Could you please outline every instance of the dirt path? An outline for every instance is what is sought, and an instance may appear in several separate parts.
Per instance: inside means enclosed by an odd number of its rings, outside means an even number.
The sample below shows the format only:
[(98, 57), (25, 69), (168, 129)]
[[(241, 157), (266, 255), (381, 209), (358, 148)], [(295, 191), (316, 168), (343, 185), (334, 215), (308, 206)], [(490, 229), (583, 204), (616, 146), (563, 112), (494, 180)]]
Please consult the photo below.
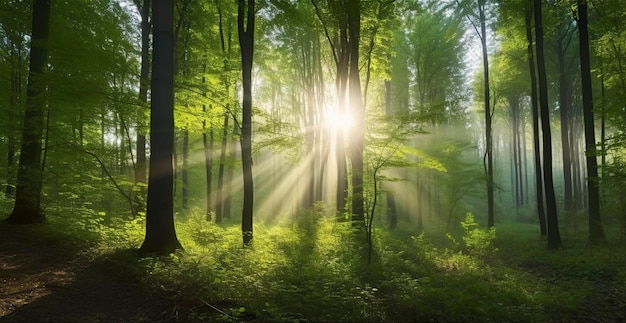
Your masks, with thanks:
[(142, 291), (138, 282), (128, 281), (128, 278), (117, 277), (103, 268), (101, 263), (93, 263), (53, 245), (35, 245), (9, 238), (3, 228), (0, 238), (0, 322), (97, 322), (101, 321), (134, 322), (163, 322), (180, 320), (180, 309), (174, 300), (167, 299), (160, 295), (150, 295)]

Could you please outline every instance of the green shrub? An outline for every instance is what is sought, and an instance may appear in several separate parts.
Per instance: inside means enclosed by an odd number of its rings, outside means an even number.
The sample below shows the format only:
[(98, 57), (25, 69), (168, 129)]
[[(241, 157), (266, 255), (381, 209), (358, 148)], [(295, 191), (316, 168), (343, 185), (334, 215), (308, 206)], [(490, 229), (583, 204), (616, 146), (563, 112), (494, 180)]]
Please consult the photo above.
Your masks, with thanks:
[(474, 217), (471, 213), (467, 213), (465, 220), (461, 222), (462, 228), (463, 226), (464, 235), (462, 239), (464, 243), (465, 251), (470, 255), (484, 260), (487, 259), (492, 259), (496, 254), (498, 250), (494, 245), (494, 243), (496, 236), (496, 231), (495, 227), (487, 228), (479, 228), (477, 223), (475, 222)]

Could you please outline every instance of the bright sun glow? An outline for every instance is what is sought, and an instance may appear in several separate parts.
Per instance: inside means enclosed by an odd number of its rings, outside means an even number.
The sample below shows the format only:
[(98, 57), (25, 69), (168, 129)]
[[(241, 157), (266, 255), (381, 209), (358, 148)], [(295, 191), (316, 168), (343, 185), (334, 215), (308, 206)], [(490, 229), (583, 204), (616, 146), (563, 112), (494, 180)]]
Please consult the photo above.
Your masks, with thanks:
[(328, 118), (328, 122), (330, 127), (334, 129), (346, 129), (351, 127), (353, 122), (352, 117), (349, 113), (340, 112), (334, 109), (331, 109)]

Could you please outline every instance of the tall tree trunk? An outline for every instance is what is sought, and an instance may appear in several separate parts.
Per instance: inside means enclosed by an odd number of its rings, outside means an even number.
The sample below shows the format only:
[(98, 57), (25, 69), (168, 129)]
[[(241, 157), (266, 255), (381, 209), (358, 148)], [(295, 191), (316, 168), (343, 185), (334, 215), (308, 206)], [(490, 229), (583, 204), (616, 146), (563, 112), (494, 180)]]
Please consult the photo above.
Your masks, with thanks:
[(480, 26), (481, 32), (481, 41), (483, 60), (485, 111), (485, 126), (486, 146), (485, 167), (487, 192), (488, 214), (488, 227), (492, 227), (494, 224), (494, 192), (493, 169), (493, 144), (492, 127), (490, 101), (489, 65), (487, 48), (486, 19), (484, 9), (484, 3), (480, 3), (478, 7), (479, 11)]
[(554, 186), (552, 164), (552, 145), (549, 114), (547, 79), (545, 64), (544, 47), (541, 0), (534, 0), (534, 10), (536, 41), (539, 93), (539, 97), (541, 116), (541, 122), (543, 138), (543, 166), (547, 214), (546, 217), (548, 241), (548, 248), (556, 248), (562, 246), (558, 223), (556, 200)]
[(206, 220), (211, 222), (211, 215), (213, 211), (212, 189), (213, 173), (213, 160), (214, 138), (213, 130), (211, 126), (208, 132), (208, 137), (206, 131), (203, 135), (203, 143), (205, 155), (205, 162), (206, 184)]
[(359, 72), (359, 55), (361, 19), (361, 13), (360, 2), (354, 2), (352, 7), (349, 10), (349, 49), (350, 53), (349, 76), (349, 98), (350, 108), (349, 112), (353, 119), (349, 142), (352, 173), (352, 217), (353, 225), (359, 226), (364, 224), (365, 215), (364, 211), (363, 180), (363, 154), (365, 117), (364, 108), (362, 100), (361, 87)]
[[(143, 109), (140, 109), (137, 114), (137, 128), (136, 151), (135, 180), (136, 189), (135, 190), (135, 205), (134, 209), (137, 212), (145, 210), (145, 185), (147, 177), (146, 174), (146, 141), (144, 117)], [(143, 0), (141, 7), (141, 27), (142, 31), (141, 38), (142, 47), (141, 52), (140, 85), (139, 92), (139, 100), (143, 105), (147, 105), (147, 98), (149, 83), (149, 78), (150, 60), (149, 55), (151, 22), (149, 21), (151, 0)]]
[(590, 60), (589, 45), (589, 38), (587, 12), (587, 0), (578, 0), (578, 21), (580, 45), (581, 74), (585, 138), (586, 152), (587, 176), (590, 180), (587, 184), (589, 219), (589, 242), (595, 244), (605, 240), (605, 236), (601, 221), (600, 206), (600, 200), (598, 184), (597, 154), (596, 149), (593, 108), (592, 85)]
[(154, 23), (153, 44), (152, 78), (151, 85), (152, 90), (151, 111), (151, 152), (149, 174), (145, 240), (139, 250), (140, 255), (167, 255), (182, 247), (177, 238), (174, 225), (173, 208), (174, 195), (173, 188), (174, 172), (172, 159), (174, 148), (174, 91), (173, 87), (174, 77), (174, 39), (173, 35), (174, 9), (174, 1), (164, 0), (153, 0), (153, 10), (152, 14)]
[(245, 0), (238, 0), (238, 23), (239, 41), (241, 50), (242, 72), (243, 98), (242, 107), (243, 111), (241, 135), (241, 140), (244, 196), (243, 200), (242, 221), (242, 233), (244, 245), (249, 245), (253, 238), (253, 196), (254, 192), (253, 185), (252, 162), (252, 95), (251, 91), (252, 81), (252, 69), (254, 46), (255, 4), (255, 0), (247, 0), (247, 10)]
[(16, 197), (14, 208), (7, 221), (16, 224), (25, 224), (43, 221), (45, 217), (40, 208), (42, 184), (41, 150), (46, 104), (46, 96), (45, 73), (48, 56), (48, 40), (50, 13), (50, 0), (34, 0), (33, 5), (30, 62), (23, 130), (17, 178)]

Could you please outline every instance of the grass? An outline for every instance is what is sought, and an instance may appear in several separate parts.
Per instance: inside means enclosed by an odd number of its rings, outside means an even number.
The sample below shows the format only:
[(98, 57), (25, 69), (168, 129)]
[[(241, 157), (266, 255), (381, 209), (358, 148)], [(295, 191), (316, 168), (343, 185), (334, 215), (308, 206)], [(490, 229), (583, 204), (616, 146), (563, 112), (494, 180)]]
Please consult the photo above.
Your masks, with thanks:
[[(240, 228), (236, 223), (219, 226), (205, 221), (201, 212), (189, 212), (177, 217), (177, 233), (186, 250), (167, 257), (139, 259), (134, 251), (143, 239), (143, 219), (92, 218), (86, 221), (50, 214), (48, 223), (29, 227), (20, 227), (14, 233), (34, 239), (36, 243), (48, 244), (56, 240), (60, 248), (72, 248), (88, 259), (129, 280), (140, 280), (147, 291), (166, 294), (189, 306), (188, 318), (193, 320), (230, 321), (253, 320), (274, 321), (578, 321), (622, 318), (626, 296), (626, 256), (621, 243), (614, 242), (602, 247), (587, 247), (583, 237), (566, 237), (564, 249), (547, 251), (533, 224), (507, 223), (498, 226), (495, 238), (485, 235), (460, 232), (449, 238), (437, 231), (420, 234), (406, 224), (394, 231), (379, 229), (374, 234), (375, 252), (372, 264), (366, 265), (364, 244), (355, 235), (349, 223), (339, 222), (319, 209), (313, 212), (300, 212), (295, 219), (256, 224), (254, 244), (251, 248), (242, 248)], [(476, 243), (482, 243), (484, 248), (476, 249)]]

